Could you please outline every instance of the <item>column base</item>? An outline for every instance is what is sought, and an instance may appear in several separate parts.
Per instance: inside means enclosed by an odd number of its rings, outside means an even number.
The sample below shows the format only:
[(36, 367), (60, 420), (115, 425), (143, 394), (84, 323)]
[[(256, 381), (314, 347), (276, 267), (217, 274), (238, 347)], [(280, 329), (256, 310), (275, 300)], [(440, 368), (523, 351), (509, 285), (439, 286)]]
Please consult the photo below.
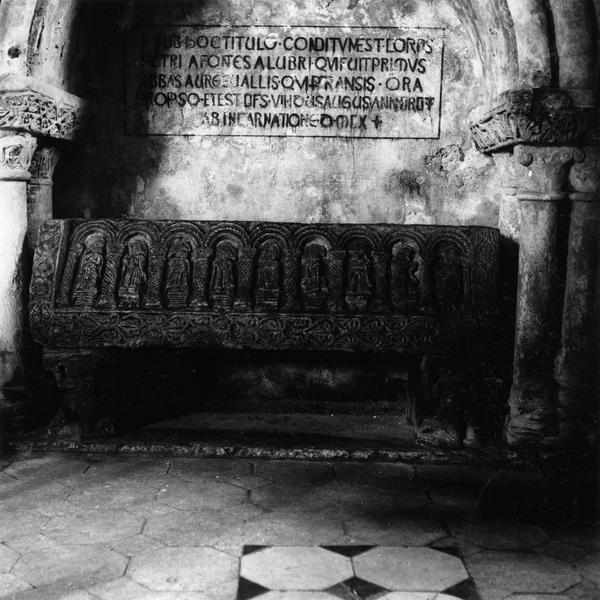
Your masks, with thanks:
[(510, 413), (506, 418), (504, 430), (504, 440), (507, 445), (513, 447), (519, 447), (538, 446), (546, 441), (547, 445), (553, 445), (556, 433), (556, 413), (552, 410), (551, 393), (549, 389), (536, 393), (530, 390), (520, 390), (513, 385), (509, 398)]

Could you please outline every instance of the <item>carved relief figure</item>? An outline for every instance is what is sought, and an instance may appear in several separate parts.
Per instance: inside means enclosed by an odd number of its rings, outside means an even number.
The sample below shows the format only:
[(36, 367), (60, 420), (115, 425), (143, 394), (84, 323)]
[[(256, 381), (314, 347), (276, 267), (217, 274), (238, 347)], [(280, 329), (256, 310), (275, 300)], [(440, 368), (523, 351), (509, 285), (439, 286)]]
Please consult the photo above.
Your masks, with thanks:
[(145, 241), (138, 237), (134, 237), (127, 242), (126, 252), (123, 258), (120, 277), (120, 282), (118, 290), (119, 306), (123, 308), (134, 308), (139, 307), (142, 292), (147, 280), (146, 266), (148, 250)]
[(73, 291), (73, 302), (75, 306), (82, 307), (91, 307), (96, 298), (100, 288), (101, 276), (104, 263), (104, 250), (106, 242), (105, 237), (99, 233), (89, 234), (85, 241), (83, 252), (81, 257)]
[(305, 309), (310, 310), (317, 310), (321, 308), (324, 298), (328, 292), (327, 282), (324, 273), (323, 259), (327, 254), (327, 250), (322, 244), (316, 243), (306, 245), (301, 261), (301, 280), (300, 285), (302, 294), (302, 298)]
[(408, 240), (397, 242), (392, 251), (391, 280), (391, 292), (393, 304), (397, 307), (401, 307), (407, 303), (418, 303), (421, 299), (420, 280), (422, 263), (419, 251), (415, 243)]
[(165, 299), (168, 307), (183, 307), (187, 305), (189, 290), (189, 284), (191, 267), (189, 257), (189, 243), (184, 239), (178, 237), (172, 244), (168, 253), (165, 284)]
[(228, 242), (222, 242), (217, 246), (214, 260), (212, 266), (210, 282), (210, 294), (216, 306), (226, 307), (230, 306), (235, 294), (235, 289), (236, 285), (235, 280), (234, 263), (237, 257), (237, 250), (234, 245)]
[(371, 294), (372, 286), (369, 273), (370, 267), (370, 261), (364, 249), (349, 250), (348, 271), (346, 294), (346, 302), (352, 310), (365, 310)]
[(280, 288), (280, 250), (277, 244), (273, 242), (266, 242), (261, 246), (258, 264), (258, 268), (256, 288), (256, 303), (258, 307), (272, 309), (277, 309), (279, 304)]
[(435, 278), (435, 290), (438, 307), (442, 310), (456, 310), (461, 308), (463, 297), (463, 269), (460, 250), (453, 242), (441, 242), (436, 249)]

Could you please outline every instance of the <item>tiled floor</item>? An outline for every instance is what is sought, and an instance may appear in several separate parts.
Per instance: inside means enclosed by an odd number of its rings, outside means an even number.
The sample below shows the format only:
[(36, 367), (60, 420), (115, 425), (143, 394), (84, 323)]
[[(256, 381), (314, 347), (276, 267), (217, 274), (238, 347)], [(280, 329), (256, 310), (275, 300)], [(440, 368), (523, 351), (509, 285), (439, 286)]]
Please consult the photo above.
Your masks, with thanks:
[(237, 600), (266, 599), (286, 593), (308, 593), (332, 600), (370, 600), (395, 597), (399, 594), (421, 593), (423, 598), (445, 595), (449, 598), (460, 598), (464, 600), (476, 600), (477, 594), (461, 559), (450, 549), (441, 550), (425, 547), (400, 547), (357, 545), (332, 545), (328, 546), (245, 546), (242, 555)]
[(0, 459), (0, 598), (51, 600), (337, 600), (600, 600), (600, 532), (589, 528), (542, 527), (524, 523), (481, 523), (473, 517), (477, 492), (491, 473), (483, 467), (414, 467), (402, 464), (301, 462), (257, 460), (86, 456), (71, 454), (36, 454)]

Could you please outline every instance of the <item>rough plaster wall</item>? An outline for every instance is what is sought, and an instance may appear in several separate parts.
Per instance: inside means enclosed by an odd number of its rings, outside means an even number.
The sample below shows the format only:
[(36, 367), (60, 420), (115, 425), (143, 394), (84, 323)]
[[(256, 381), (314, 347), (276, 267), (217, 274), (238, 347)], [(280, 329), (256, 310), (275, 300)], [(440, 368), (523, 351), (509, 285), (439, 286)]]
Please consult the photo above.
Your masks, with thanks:
[(67, 88), (69, 84), (69, 63), (67, 59), (69, 51), (69, 45), (72, 39), (77, 15), (77, 0), (68, 1), (62, 0), (37, 0), (36, 7), (29, 33), (28, 44), (28, 74), (60, 88)]
[[(154, 218), (224, 219), (316, 222), (320, 221), (432, 223), (497, 225), (500, 193), (493, 161), (477, 153), (471, 146), (467, 124), (469, 110), (502, 90), (514, 75), (511, 23), (504, 2), (404, 0), (309, 0), (245, 2), (234, 0), (216, 0), (184, 4), (139, 2), (133, 12), (129, 3), (121, 3), (119, 10), (100, 1), (87, 3), (76, 49), (81, 80), (76, 93), (97, 100), (100, 107), (95, 139), (58, 170), (57, 194), (58, 214), (81, 216), (103, 215)], [(438, 140), (351, 140), (292, 138), (179, 137), (124, 137), (120, 79), (122, 71), (124, 31), (137, 21), (147, 23), (325, 24), (387, 26), (441, 26), (447, 29), (443, 90), (442, 137)], [(78, 173), (76, 180), (61, 178), (61, 173)]]
[(0, 74), (25, 75), (27, 70), (27, 39), (32, 18), (36, 3), (31, 0), (18, 0), (11, 2), (4, 0), (0, 2)]

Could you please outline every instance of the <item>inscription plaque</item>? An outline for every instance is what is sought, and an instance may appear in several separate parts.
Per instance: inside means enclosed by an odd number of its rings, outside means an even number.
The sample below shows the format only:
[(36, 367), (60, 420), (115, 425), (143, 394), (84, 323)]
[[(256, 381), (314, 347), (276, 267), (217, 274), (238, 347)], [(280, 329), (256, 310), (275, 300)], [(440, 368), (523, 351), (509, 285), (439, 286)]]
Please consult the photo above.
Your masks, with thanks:
[(129, 134), (173, 135), (342, 137), (387, 139), (439, 138), (444, 30), (439, 28), (269, 26), (145, 26), (132, 31), (127, 39), (126, 76), (126, 129)]

